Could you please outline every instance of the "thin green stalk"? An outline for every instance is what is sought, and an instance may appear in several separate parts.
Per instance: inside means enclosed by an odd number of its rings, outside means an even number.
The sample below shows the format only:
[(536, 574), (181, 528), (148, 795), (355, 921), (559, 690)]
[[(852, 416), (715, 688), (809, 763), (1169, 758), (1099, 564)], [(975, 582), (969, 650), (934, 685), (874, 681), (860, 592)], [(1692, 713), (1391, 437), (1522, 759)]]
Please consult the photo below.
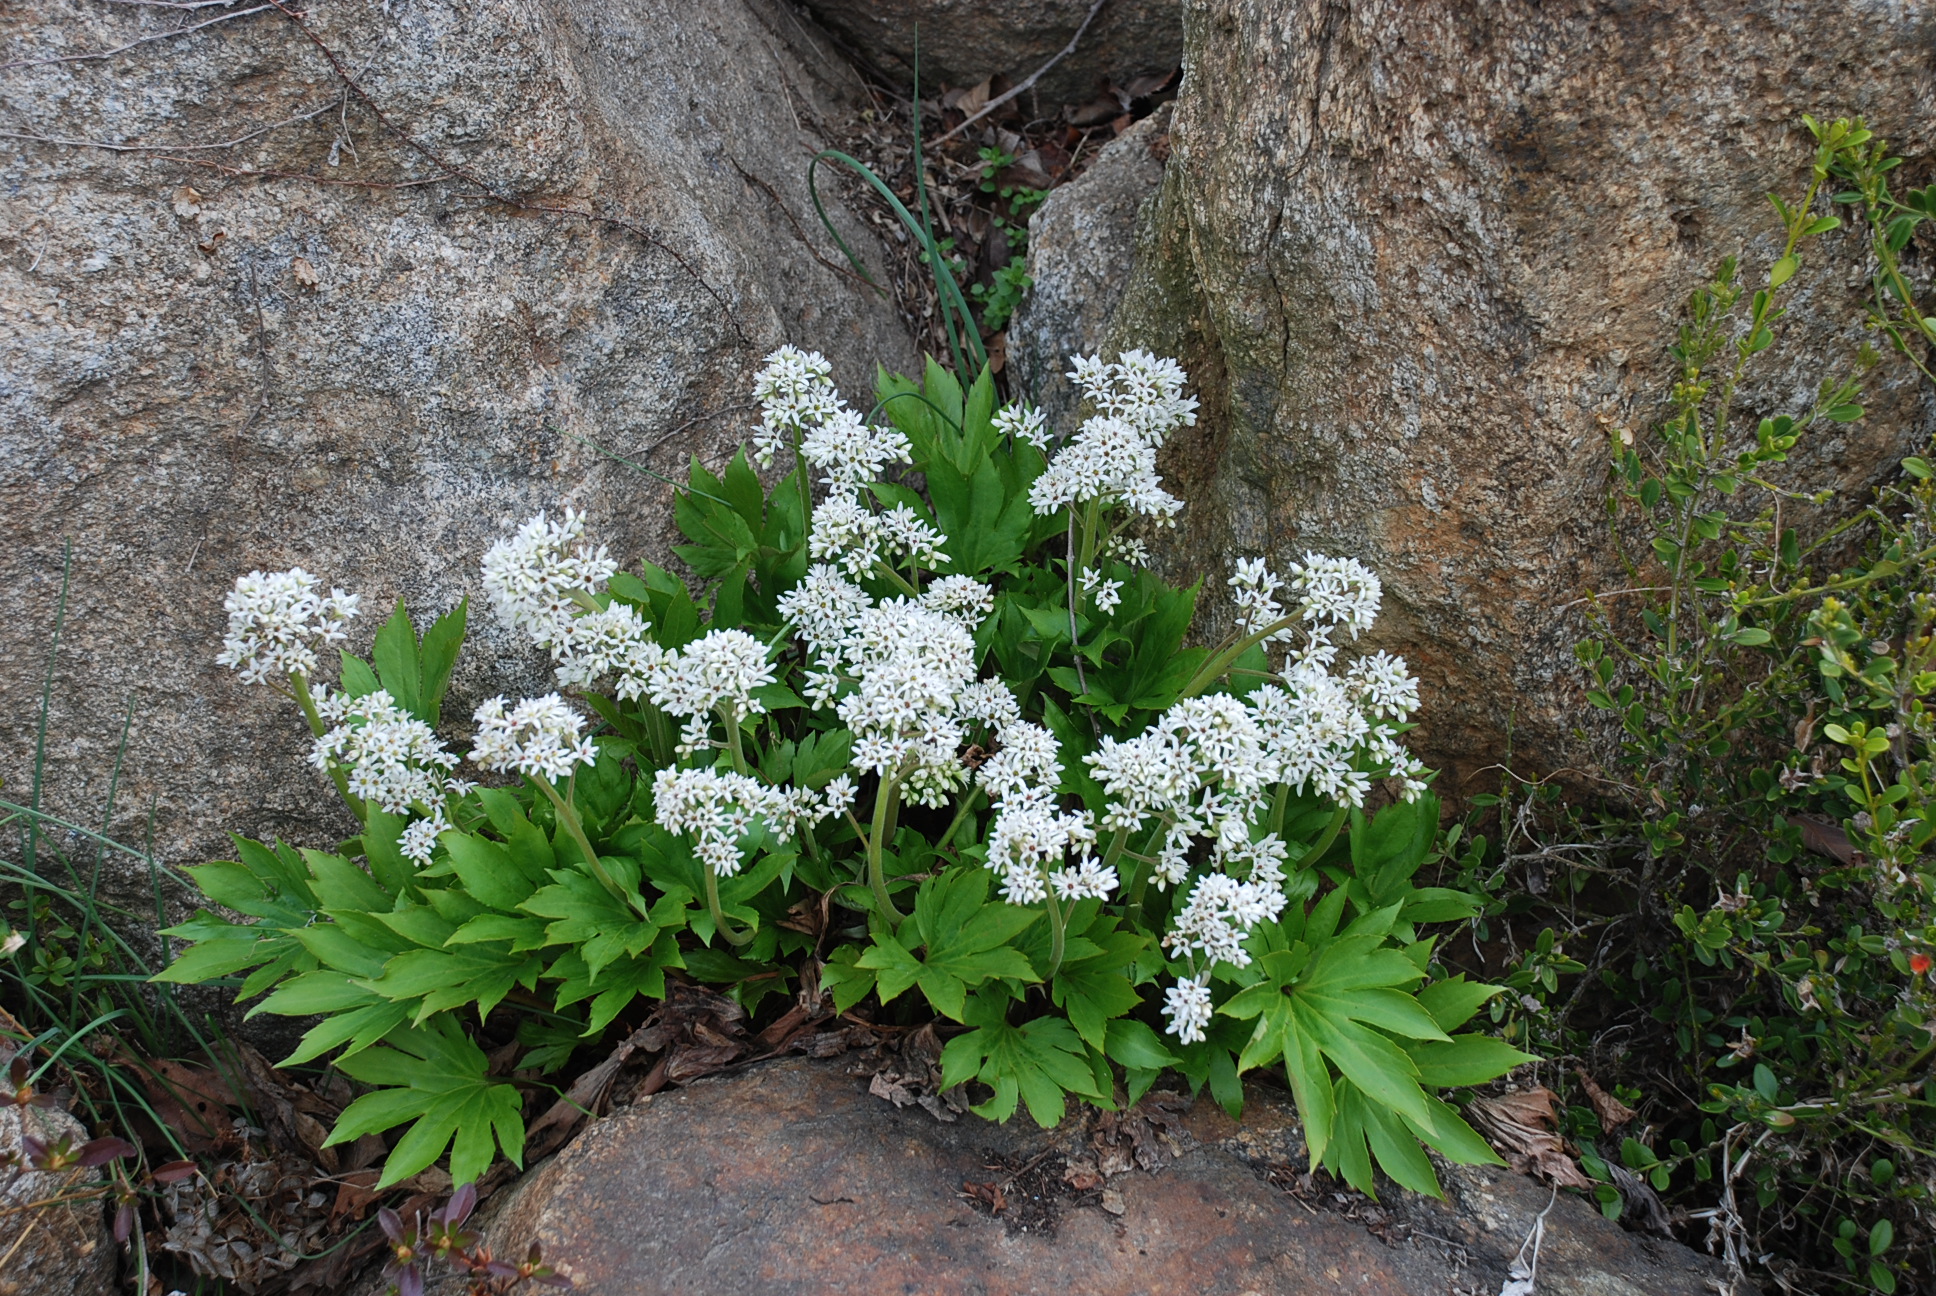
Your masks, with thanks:
[(725, 916), (719, 892), (716, 872), (709, 864), (703, 868), (707, 904), (716, 930), (730, 945), (743, 946), (751, 942), (754, 937), (754, 931), (736, 928)]
[(904, 593), (913, 598), (919, 598), (919, 590), (892, 568), (883, 562), (877, 562), (873, 570), (875, 574), (883, 576), (896, 586)]
[[(289, 675), (291, 693), (299, 705), (315, 738), (322, 738), (327, 730), (312, 697), (305, 677), (297, 673)], [(368, 810), (362, 799), (351, 793), (348, 787), (346, 773), (340, 763), (333, 760), (327, 765), (330, 776), (340, 795), (358, 820), (368, 824)]]
[(1314, 863), (1323, 857), (1336, 840), (1348, 816), (1348, 808), (1340, 804), (1326, 828), (1303, 856), (1301, 862)]
[(1049, 967), (1043, 978), (1045, 982), (1052, 980), (1058, 971), (1065, 956), (1066, 942), (1066, 918), (1051, 887), (1045, 894), (1046, 905), (1052, 933), (1052, 942)]
[(1298, 624), (1301, 619), (1301, 614), (1293, 613), (1276, 620), (1242, 637), (1229, 647), (1212, 655), (1197, 672), (1179, 695), (1182, 699), (1194, 697), (1225, 674), (1231, 666), (1251, 647), (1263, 642), (1279, 631)]
[(637, 897), (629, 895), (612, 878), (588, 840), (577, 812), (548, 780), (535, 775), (527, 775), (527, 780), (550, 800), (555, 810), (558, 821), (581, 852), (594, 876), (608, 892), (623, 905), (634, 910), (638, 909)]
[(880, 782), (868, 845), (867, 865), (869, 883), (882, 914), (897, 925), (907, 917), (894, 904), (887, 889), (883, 863), (884, 844), (898, 799), (898, 782), (891, 776), (883, 775)]
[(974, 806), (982, 790), (979, 783), (969, 789), (962, 799), (955, 816), (933, 847), (937, 853), (946, 849)]
[(790, 427), (796, 467), (795, 471), (802, 515), (803, 530), (800, 539), (802, 549), (806, 549), (811, 532), (812, 504), (810, 479), (807, 464), (801, 454), (801, 429), (796, 425)]

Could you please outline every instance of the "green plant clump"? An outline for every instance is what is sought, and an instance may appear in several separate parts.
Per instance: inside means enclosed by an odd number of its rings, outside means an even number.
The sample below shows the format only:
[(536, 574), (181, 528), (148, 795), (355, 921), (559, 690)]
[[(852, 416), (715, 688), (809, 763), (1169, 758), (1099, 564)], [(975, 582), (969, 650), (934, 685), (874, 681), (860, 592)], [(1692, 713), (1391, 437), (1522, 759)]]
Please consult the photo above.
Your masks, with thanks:
[[(1678, 375), (1651, 438), (1615, 430), (1610, 508), (1617, 539), (1632, 543), (1623, 588), (1592, 595), (1593, 633), (1578, 648), (1592, 704), (1618, 723), (1620, 808), (1590, 816), (1562, 809), (1555, 788), (1508, 789), (1507, 857), (1556, 874), (1543, 898), (1490, 896), (1488, 910), (1512, 927), (1543, 911), (1590, 964), (1558, 954), (1552, 928), (1508, 983), (1562, 1010), (1520, 1023), (1535, 1046), (1594, 1057), (1644, 1119), (1620, 1134), (1585, 1102), (1571, 1116), (1609, 1214), (1624, 1208), (1610, 1164), (1712, 1222), (1715, 1239), (1736, 1265), (1762, 1261), (1784, 1290), (1894, 1290), (1913, 1275), (1931, 1277), (1930, 1176), (1936, 1140), (1928, 1082), (1936, 1047), (1936, 907), (1936, 785), (1929, 696), (1936, 691), (1936, 481), (1926, 458), (1903, 459), (1900, 478), (1855, 515), (1827, 522), (1830, 493), (1799, 483), (1793, 463), (1825, 435), (1864, 418), (1861, 382), (1884, 358), (1867, 346), (1841, 371), (1822, 374), (1809, 403), (1787, 411), (1752, 406), (1747, 382), (1776, 343), (1807, 254), (1852, 213), (1848, 236), (1871, 274), (1868, 326), (1927, 381), (1936, 321), (1918, 311), (1902, 255), (1936, 211), (1936, 186), (1893, 195), (1888, 178), (1899, 163), (1859, 121), (1807, 122), (1816, 146), (1807, 189), (1798, 201), (1770, 195), (1783, 235), (1777, 255), (1753, 276), (1732, 257), (1692, 296), (1672, 354)], [(1593, 983), (1557, 998), (1558, 976), (1590, 969)], [(1459, 875), (1472, 889), (1495, 894), (1480, 860)]]
[[(464, 780), (437, 727), (469, 613), (462, 604), (420, 633), (399, 603), (365, 659), (342, 652), (338, 685), (317, 683), (319, 647), (344, 640), (358, 600), (302, 571), (243, 576), (230, 599), (224, 662), (293, 698), (313, 730), (315, 757), (360, 823), (356, 837), (324, 849), (237, 839), (235, 858), (188, 870), (212, 906), (169, 933), (192, 942), (163, 979), (232, 984), (254, 1012), (316, 1019), (288, 1062), (326, 1060), (363, 1085), (329, 1140), (398, 1130), (381, 1181), (390, 1185), (446, 1155), (460, 1185), (523, 1149), (525, 1101), (580, 1048), (642, 1015), (679, 979), (721, 987), (753, 1012), (767, 1003), (939, 1023), (945, 1087), (964, 1086), (982, 1116), (1058, 1122), (1071, 1099), (1109, 1108), (1136, 1101), (1166, 1069), (1239, 1111), (1241, 1072), (1282, 1062), (1319, 1164), (1370, 1192), (1374, 1165), (1406, 1188), (1439, 1190), (1426, 1147), (1458, 1163), (1497, 1161), (1445, 1097), (1528, 1059), (1469, 1024), (1500, 988), (1444, 974), (1424, 925), (1472, 916), (1473, 896), (1414, 883), (1437, 837), (1438, 805), (1400, 739), (1418, 695), (1401, 659), (1351, 649), (1377, 611), (1379, 582), (1357, 562), (1311, 554), (1279, 576), (1257, 559), (1237, 566), (1238, 627), (1212, 645), (1189, 642), (1201, 587), (1175, 588), (1151, 572), (1133, 527), (1163, 523), (1181, 507), (1153, 471), (1156, 445), (1195, 414), (1176, 365), (1140, 353), (1076, 363), (1096, 416), (1059, 440), (1032, 409), (998, 406), (987, 371), (966, 386), (932, 362), (920, 384), (883, 372), (869, 415), (842, 403), (819, 356), (782, 348), (758, 378), (763, 427), (718, 476), (696, 463), (674, 507), (692, 583), (650, 562), (622, 571), (574, 514), (535, 518), (485, 556), (482, 584), (497, 618), (554, 660), (564, 695), (479, 705), (467, 759), (492, 786)], [(769, 489), (754, 466), (790, 450), (795, 469)], [(1374, 815), (1365, 806), (1386, 780), (1399, 796)]]

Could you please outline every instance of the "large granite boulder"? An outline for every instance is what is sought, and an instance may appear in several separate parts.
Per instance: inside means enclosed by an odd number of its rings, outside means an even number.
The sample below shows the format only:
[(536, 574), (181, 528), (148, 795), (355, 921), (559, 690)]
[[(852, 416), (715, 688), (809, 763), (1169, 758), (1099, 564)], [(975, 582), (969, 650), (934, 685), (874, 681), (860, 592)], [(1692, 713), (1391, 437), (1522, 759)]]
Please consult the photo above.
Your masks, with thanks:
[(919, 1106), (893, 1107), (836, 1064), (788, 1060), (652, 1096), (600, 1122), (490, 1205), (485, 1241), (494, 1254), (521, 1260), (535, 1240), (546, 1262), (570, 1272), (583, 1296), (807, 1296), (868, 1291), (1003, 1296), (1056, 1292), (1103, 1296), (1191, 1293), (1200, 1296), (1348, 1291), (1403, 1296), (1452, 1291), (1498, 1293), (1547, 1207), (1537, 1255), (1537, 1290), (1544, 1296), (1708, 1296), (1725, 1278), (1718, 1264), (1671, 1241), (1629, 1234), (1581, 1201), (1504, 1170), (1447, 1169), (1443, 1204), (1389, 1187), (1382, 1203), (1328, 1189), (1304, 1175), (1303, 1147), (1288, 1102), (1265, 1088), (1253, 1091), (1240, 1126), (1209, 1102), (1163, 1101), (1122, 1119), (1075, 1116), (1046, 1134), (1023, 1120), (997, 1127), (967, 1115), (945, 1124)]
[[(352, 646), (362, 651), (397, 595), (432, 614), (477, 591), (477, 562), (491, 540), (537, 509), (579, 508), (622, 560), (666, 554), (669, 488), (600, 451), (679, 477), (688, 452), (715, 459), (750, 425), (750, 373), (783, 340), (827, 351), (849, 390), (867, 391), (875, 363), (912, 364), (911, 341), (891, 304), (850, 276), (816, 220), (804, 178), (809, 156), (838, 135), (854, 75), (780, 0), (697, 6), (665, 0), (353, 0), (192, 8), (42, 0), (0, 9), (0, 165), (7, 245), (0, 267), (0, 589), (0, 797), (26, 800), (65, 562), (69, 589), (46, 744), (46, 805), (98, 828), (128, 707), (133, 706), (113, 828), (139, 842), (154, 806), (154, 839), (171, 863), (223, 850), (226, 828), (320, 844), (346, 827), (326, 783), (302, 762), (302, 724), (288, 703), (216, 666), (225, 591), (239, 572), (299, 565), (365, 596)], [(461, 721), (478, 692), (550, 688), (547, 671), (476, 618), (476, 648), (447, 711)], [(847, 242), (879, 265), (879, 246), (822, 185)]]
[(1180, 64), (1182, 51), (1182, 6), (1179, 0), (1107, 0), (1097, 9), (1095, 0), (807, 0), (810, 10), (874, 69), (904, 83), (912, 81), (918, 32), (920, 70), (924, 87), (973, 84), (998, 75), (1015, 84), (1037, 71), (1071, 43), (1094, 8), (1096, 13), (1073, 50), (1046, 72), (1031, 90), (1047, 116), (1064, 104), (1091, 101), (1107, 83), (1125, 85), (1140, 75), (1168, 73)]
[[(1527, 774), (1576, 762), (1585, 707), (1572, 655), (1585, 589), (1625, 584), (1604, 520), (1610, 442), (1622, 428), (1644, 436), (1675, 376), (1667, 350), (1686, 297), (1730, 254), (1764, 269), (1781, 250), (1768, 192), (1800, 193), (1813, 147), (1800, 116), (1861, 115), (1911, 161), (1906, 182), (1925, 183), (1936, 134), (1936, 44), (1926, 12), (1888, 5), (1801, 9), (1782, 3), (1484, 4), (1453, 0), (1339, 6), (1320, 0), (1198, 0), (1185, 8), (1186, 59), (1163, 182), (1135, 222), (1128, 159), (1060, 191), (1037, 218), (1031, 252), (1040, 303), (1092, 296), (1093, 258), (1071, 254), (1101, 230), (1140, 230), (1135, 265), (1108, 324), (1085, 341), (1180, 356), (1205, 401), (1200, 427), (1170, 447), (1164, 468), (1189, 503), (1166, 547), (1170, 567), (1220, 586), (1229, 555), (1264, 553), (1280, 563), (1310, 549), (1361, 557), (1383, 575), (1387, 597), (1376, 643), (1407, 654), (1426, 686), (1415, 748), (1449, 773), (1447, 791), (1483, 790), (1462, 778), (1510, 753)], [(1781, 340), (1749, 386), (1748, 405), (1765, 413), (1806, 410), (1822, 377), (1845, 370), (1863, 341), (1866, 249), (1847, 231), (1814, 244)], [(1839, 486), (1847, 510), (1936, 428), (1936, 404), (1908, 364), (1891, 359), (1867, 377), (1867, 419), (1826, 433), (1798, 479)], [(1022, 329), (1010, 356), (1025, 372), (1047, 368)]]

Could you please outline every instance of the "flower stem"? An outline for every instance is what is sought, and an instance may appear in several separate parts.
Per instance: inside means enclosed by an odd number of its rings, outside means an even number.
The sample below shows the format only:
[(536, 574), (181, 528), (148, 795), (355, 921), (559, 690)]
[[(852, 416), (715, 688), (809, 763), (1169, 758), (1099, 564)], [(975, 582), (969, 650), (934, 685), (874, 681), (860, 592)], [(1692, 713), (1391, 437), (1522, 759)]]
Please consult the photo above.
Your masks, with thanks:
[(1051, 980), (1059, 970), (1064, 958), (1066, 946), (1066, 918), (1052, 888), (1044, 894), (1052, 933), (1052, 943), (1049, 967), (1043, 978), (1045, 982)]
[(977, 800), (982, 789), (978, 784), (969, 790), (962, 800), (955, 816), (942, 835), (935, 843), (933, 849), (938, 853), (947, 847), (955, 834), (965, 821), (971, 809)]
[(882, 775), (872, 825), (872, 831), (868, 839), (868, 878), (877, 904), (883, 915), (898, 925), (906, 917), (894, 904), (887, 889), (883, 867), (883, 850), (898, 799), (898, 783), (893, 777)]
[(577, 812), (548, 780), (535, 775), (527, 775), (527, 781), (541, 791), (551, 801), (560, 825), (578, 847), (592, 873), (605, 889), (622, 904), (631, 909), (638, 909), (637, 897), (627, 895), (606, 870), (590, 843)]
[(811, 530), (812, 509), (811, 488), (807, 464), (801, 454), (801, 430), (797, 422), (792, 424), (790, 430), (795, 459), (795, 470), (802, 513), (803, 532), (800, 538), (800, 545), (803, 550), (807, 548)]
[[(327, 730), (315, 704), (304, 675), (291, 672), (290, 679), (292, 693), (302, 710), (314, 737), (321, 739)], [(367, 824), (369, 811), (363, 800), (350, 792), (345, 771), (340, 763), (332, 759), (327, 766), (331, 778), (339, 793), (358, 820)]]
[(1348, 816), (1348, 807), (1340, 805), (1325, 830), (1301, 858), (1300, 863), (1314, 863), (1326, 853), (1336, 840)]
[(716, 872), (709, 863), (703, 866), (708, 908), (716, 930), (730, 945), (743, 946), (751, 942), (754, 936), (753, 930), (736, 928), (725, 916), (719, 892)]
[(1194, 697), (1225, 674), (1241, 655), (1251, 647), (1262, 642), (1280, 630), (1288, 628), (1299, 623), (1301, 616), (1295, 613), (1280, 618), (1245, 636), (1223, 651), (1213, 653), (1179, 695), (1182, 699)]

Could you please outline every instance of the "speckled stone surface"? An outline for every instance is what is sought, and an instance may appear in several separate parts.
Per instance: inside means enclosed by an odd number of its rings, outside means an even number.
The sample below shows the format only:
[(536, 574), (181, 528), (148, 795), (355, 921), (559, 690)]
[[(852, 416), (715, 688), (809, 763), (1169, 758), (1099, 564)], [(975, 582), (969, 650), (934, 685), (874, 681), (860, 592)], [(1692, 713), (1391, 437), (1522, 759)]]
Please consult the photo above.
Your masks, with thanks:
[[(962, 1185), (1002, 1179), (993, 1165), (1077, 1150), (1084, 1135), (1075, 1118), (1049, 1133), (1020, 1121), (1001, 1128), (967, 1116), (951, 1125), (866, 1095), (866, 1083), (835, 1064), (788, 1060), (659, 1095), (600, 1122), (494, 1203), (489, 1237), (499, 1255), (521, 1255), (533, 1238), (592, 1296), (761, 1293), (766, 1296), (859, 1292), (973, 1296), (1305, 1293), (1496, 1293), (1549, 1190), (1507, 1171), (1453, 1171), (1444, 1205), (1390, 1190), (1382, 1207), (1342, 1207), (1320, 1193), (1308, 1204), (1266, 1180), (1270, 1166), (1303, 1167), (1298, 1135), (1286, 1103), (1260, 1089), (1241, 1126), (1204, 1101), (1185, 1114), (1157, 1173), (1132, 1170), (1109, 1179), (1106, 1191), (1062, 1199), (1053, 1227), (1016, 1231), (970, 1204)], [(1549, 1216), (1539, 1267), (1541, 1296), (1707, 1296), (1720, 1269), (1684, 1247), (1629, 1235), (1578, 1200), (1561, 1198)]]

